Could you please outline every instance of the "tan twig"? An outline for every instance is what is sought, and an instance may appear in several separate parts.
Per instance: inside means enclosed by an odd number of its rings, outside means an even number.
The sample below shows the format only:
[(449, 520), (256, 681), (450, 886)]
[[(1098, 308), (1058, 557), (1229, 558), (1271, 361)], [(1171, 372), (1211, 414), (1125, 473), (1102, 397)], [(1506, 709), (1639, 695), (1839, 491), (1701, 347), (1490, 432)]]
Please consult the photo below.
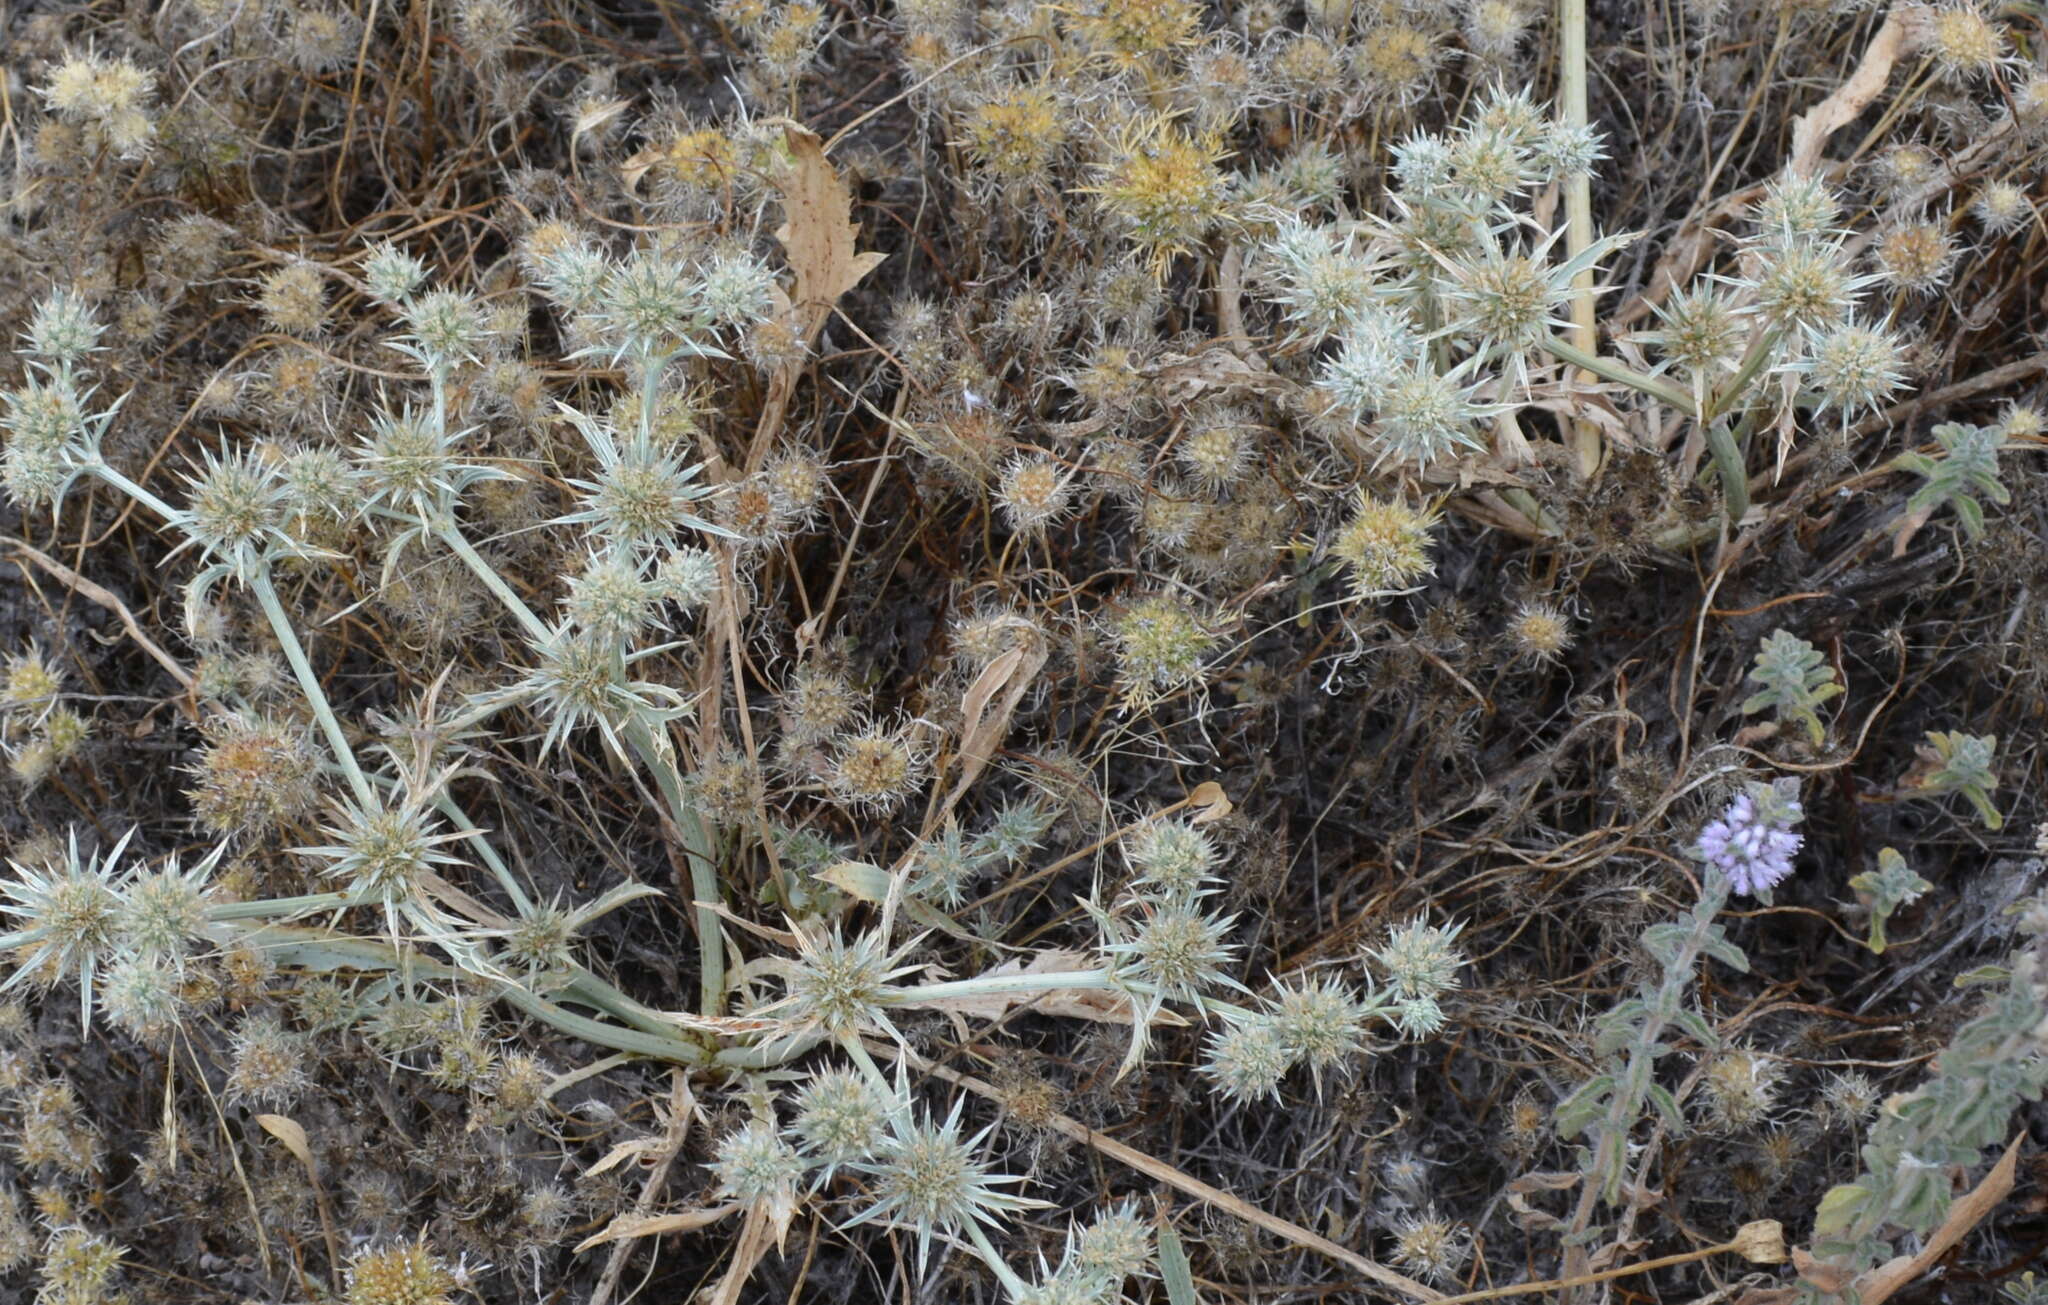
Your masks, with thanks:
[[(1322, 1255), (1413, 1301), (1444, 1302), (1444, 1294), (1279, 1216), (1273, 1215), (1064, 1115), (1054, 1113), (1045, 1126), (1216, 1209)], [(992, 1100), (1002, 1100), (1002, 1093), (992, 1084), (925, 1059), (905, 1048), (881, 1042), (868, 1042), (869, 1051), (901, 1061), (911, 1067)]]
[[(190, 672), (145, 633), (125, 604), (109, 591), (21, 540), (0, 536), (0, 542), (12, 547), (18, 556), (27, 560), (82, 596), (115, 614), (129, 637), (171, 675), (189, 695), (196, 683)], [(189, 703), (184, 707), (188, 716), (196, 715)]]

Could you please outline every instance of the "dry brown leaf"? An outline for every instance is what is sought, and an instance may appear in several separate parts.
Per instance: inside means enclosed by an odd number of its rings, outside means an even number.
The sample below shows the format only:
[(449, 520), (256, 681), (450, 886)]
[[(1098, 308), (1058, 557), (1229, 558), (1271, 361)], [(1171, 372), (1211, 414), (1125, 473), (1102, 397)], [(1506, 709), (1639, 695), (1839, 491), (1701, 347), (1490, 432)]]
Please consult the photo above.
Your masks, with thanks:
[(2019, 1147), (2026, 1134), (2016, 1136), (1999, 1161), (1969, 1193), (1953, 1202), (1943, 1224), (1930, 1235), (1922, 1249), (1914, 1256), (1896, 1258), (1860, 1276), (1856, 1285), (1862, 1305), (1878, 1305), (1939, 1261), (2002, 1202), (2013, 1188)]
[[(1013, 714), (1048, 659), (1044, 646), (1013, 647), (986, 666), (970, 686), (963, 700), (963, 727), (959, 754), (960, 772), (940, 811), (950, 811), (978, 777), (1009, 730)], [(1003, 694), (999, 704), (990, 709), (999, 691)]]
[(1261, 366), (1255, 366), (1226, 346), (1218, 345), (1195, 355), (1169, 354), (1158, 363), (1146, 369), (1147, 374), (1156, 384), (1162, 396), (1170, 402), (1187, 403), (1209, 390), (1293, 393), (1302, 389), (1298, 383)]
[(839, 298), (888, 256), (883, 252), (854, 250), (858, 226), (852, 221), (850, 192), (826, 157), (820, 137), (793, 122), (783, 127), (792, 162), (780, 181), (787, 220), (774, 234), (783, 247), (796, 277), (792, 297), (799, 337), (807, 343), (814, 340)]
[(661, 1138), (637, 1138), (618, 1143), (603, 1157), (584, 1173), (585, 1178), (593, 1177), (605, 1172), (626, 1160), (646, 1153), (660, 1150), (665, 1144)]
[(282, 1143), (310, 1174), (316, 1172), (316, 1164), (303, 1127), (290, 1118), (275, 1114), (256, 1114), (255, 1121), (268, 1133)]
[[(1054, 989), (1028, 992), (991, 992), (900, 1003), (905, 1007), (934, 1010), (992, 1020), (999, 1019), (1018, 1006), (1029, 1005), (1034, 1013), (1128, 1025), (1134, 1020), (1130, 1002), (1122, 995), (1097, 989)], [(1079, 952), (1056, 949), (1036, 954), (1027, 960), (1017, 957), (983, 973), (985, 978), (1025, 974), (1055, 973), (1094, 968), (1091, 958)], [(1150, 1021), (1155, 1024), (1185, 1024), (1181, 1018), (1163, 1009)]]
[(705, 1016), (685, 1011), (659, 1011), (662, 1020), (685, 1030), (723, 1037), (737, 1037), (780, 1033), (789, 1030), (785, 1022), (766, 1018), (738, 1016)]
[(1192, 791), (1187, 800), (1188, 805), (1199, 809), (1199, 813), (1191, 820), (1194, 825), (1203, 825), (1217, 822), (1229, 816), (1234, 808), (1221, 785), (1214, 781), (1205, 781)]
[(734, 1202), (708, 1209), (656, 1215), (621, 1214), (606, 1227), (576, 1245), (575, 1252), (581, 1253), (600, 1245), (620, 1240), (695, 1230), (717, 1222), (742, 1208), (739, 1203)]
[(732, 1264), (713, 1297), (713, 1305), (736, 1305), (740, 1293), (755, 1267), (766, 1252), (775, 1221), (764, 1205), (756, 1203), (748, 1208), (747, 1218), (734, 1247)]
[(1788, 1259), (1782, 1224), (1778, 1220), (1765, 1219), (1750, 1222), (1740, 1227), (1732, 1241), (1738, 1253), (1753, 1264), (1782, 1264)]
[(1918, 6), (1902, 6), (1891, 11), (1866, 48), (1861, 61), (1849, 78), (1822, 102), (1795, 120), (1793, 128), (1793, 150), (1787, 169), (1793, 176), (1810, 177), (1816, 172), (1824, 146), (1833, 133), (1857, 118), (1884, 89), (1895, 63), (1904, 46), (1909, 21)]

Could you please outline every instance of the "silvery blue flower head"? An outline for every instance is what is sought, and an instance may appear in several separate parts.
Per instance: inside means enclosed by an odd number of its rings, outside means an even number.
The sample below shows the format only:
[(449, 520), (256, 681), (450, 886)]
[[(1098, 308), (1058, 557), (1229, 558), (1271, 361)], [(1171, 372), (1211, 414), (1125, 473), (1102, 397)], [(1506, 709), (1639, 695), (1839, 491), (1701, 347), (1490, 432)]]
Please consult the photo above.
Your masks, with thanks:
[(1804, 840), (1794, 827), (1804, 816), (1796, 797), (1762, 785), (1752, 785), (1750, 790), (1736, 797), (1718, 818), (1701, 832), (1696, 853), (1702, 860), (1725, 875), (1734, 893), (1761, 897), (1792, 873), (1793, 860)]

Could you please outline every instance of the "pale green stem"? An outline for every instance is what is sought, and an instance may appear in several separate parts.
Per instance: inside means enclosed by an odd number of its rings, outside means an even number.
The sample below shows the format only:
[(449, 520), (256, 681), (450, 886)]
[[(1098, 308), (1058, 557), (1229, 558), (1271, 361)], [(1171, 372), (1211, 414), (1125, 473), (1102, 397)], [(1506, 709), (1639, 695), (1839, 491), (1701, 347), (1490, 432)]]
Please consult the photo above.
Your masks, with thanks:
[(893, 1096), (894, 1088), (860, 1040), (857, 1035), (847, 1034), (837, 1039), (841, 1047), (855, 1063), (869, 1082), (886, 1096)]
[(1740, 434), (1731, 432), (1724, 421), (1714, 420), (1702, 428), (1722, 486), (1725, 510), (1731, 526), (1738, 526), (1749, 509), (1746, 463), (1738, 441), (1741, 434), (1746, 435), (1753, 423), (1745, 418)]
[(181, 514), (156, 496), (120, 473), (103, 461), (97, 459), (86, 467), (91, 473), (150, 509), (168, 523), (177, 520)]
[(434, 530), (435, 535), (453, 551), (521, 624), (535, 641), (544, 643), (552, 637), (552, 631), (503, 580), (482, 556), (478, 554), (453, 524), (446, 524)]
[[(403, 954), (389, 943), (363, 938), (273, 927), (260, 940), (265, 952), (283, 963), (314, 971), (341, 968), (371, 971), (394, 971), (403, 968), (416, 976), (444, 979), (460, 978), (464, 972), (409, 950)], [(566, 1010), (536, 994), (501, 980), (496, 983), (497, 994), (515, 1007), (572, 1036), (609, 1048), (674, 1063), (704, 1065), (713, 1055), (703, 1044), (672, 1032), (658, 1033), (619, 1028)]]
[(482, 831), (444, 790), (436, 795), (435, 806), (461, 829), (468, 831), (466, 840), (486, 863), (521, 915), (531, 914), (533, 904), (522, 889), (509, 867), (491, 845)]
[[(1567, 127), (1583, 130), (1588, 124), (1587, 0), (1560, 0), (1560, 109)], [(1577, 258), (1592, 246), (1594, 239), (1589, 173), (1581, 170), (1565, 178), (1566, 236), (1568, 257)], [(1598, 348), (1593, 299), (1594, 279), (1590, 266), (1576, 274), (1573, 280), (1572, 327), (1575, 346), (1586, 356), (1593, 356)], [(1603, 441), (1597, 424), (1581, 418), (1573, 423), (1573, 446), (1581, 475), (1589, 478), (1601, 463)]]
[(703, 1015), (715, 1017), (722, 1012), (725, 983), (725, 966), (722, 923), (712, 904), (719, 900), (720, 888), (712, 855), (710, 831), (683, 791), (680, 775), (658, 747), (644, 721), (630, 720), (622, 733), (634, 751), (653, 776), (683, 844), (694, 899), (703, 904), (695, 908), (700, 956), (700, 1004)]
[(1547, 337), (1537, 342), (1540, 347), (1560, 360), (1606, 379), (1629, 387), (1651, 396), (1689, 415), (1695, 412), (1692, 396), (1680, 387), (1660, 378), (1644, 374), (1592, 353), (1557, 337)]
[(997, 975), (942, 982), (901, 989), (892, 994), (892, 1003), (939, 1001), (964, 997), (1059, 990), (1102, 989), (1110, 987), (1111, 973), (1103, 968), (1094, 970)]
[(1729, 381), (1716, 389), (1708, 399), (1700, 416), (1701, 422), (1709, 422), (1728, 410), (1745, 395), (1756, 375), (1770, 358), (1782, 336), (1782, 330), (1774, 327), (1764, 333), (1752, 347)]
[[(634, 720), (623, 732), (639, 758), (653, 775), (683, 841), (691, 878), (691, 891), (700, 901), (717, 901), (719, 886), (712, 861), (709, 831), (682, 791), (679, 776), (661, 753), (644, 723)], [(537, 641), (546, 641), (552, 633), (451, 524), (435, 533), (461, 558)], [(702, 1013), (715, 1017), (721, 1010), (725, 979), (723, 949), (717, 913), (708, 907), (699, 907), (697, 918), (700, 937)]]
[[(531, 901), (480, 828), (444, 790), (435, 795), (434, 805), (461, 830), (467, 843), (476, 849), (522, 915), (530, 913)], [(379, 774), (370, 774), (369, 778), (373, 784), (395, 791), (400, 787), (398, 780)], [(444, 727), (451, 736), (473, 721), (464, 716)], [(340, 767), (323, 767), (329, 773), (339, 772)]]
[(222, 923), (255, 920), (272, 920), (352, 907), (362, 903), (353, 891), (339, 891), (270, 899), (213, 904), (207, 908), (207, 919)]
[(355, 758), (338, 719), (333, 711), (275, 592), (267, 567), (259, 565), (247, 581), (257, 597), (304, 694), (360, 804), (367, 809), (376, 805), (376, 795)]
[(965, 1230), (970, 1241), (980, 1256), (1014, 1299), (1020, 1298), (1028, 1288), (1020, 1276), (1010, 1269), (990, 1242), (985, 1231), (977, 1220), (970, 1218), (965, 1221)]

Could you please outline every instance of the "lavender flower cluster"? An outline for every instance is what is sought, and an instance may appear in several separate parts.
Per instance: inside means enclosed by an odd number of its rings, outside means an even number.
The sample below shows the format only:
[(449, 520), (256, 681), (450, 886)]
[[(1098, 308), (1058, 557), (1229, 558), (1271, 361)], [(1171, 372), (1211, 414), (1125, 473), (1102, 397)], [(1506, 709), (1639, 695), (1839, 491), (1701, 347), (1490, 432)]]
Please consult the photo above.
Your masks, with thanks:
[(1792, 873), (1793, 860), (1804, 840), (1794, 827), (1804, 814), (1797, 800), (1763, 789), (1761, 801), (1754, 790), (1735, 797), (1719, 818), (1706, 826), (1699, 837), (1698, 856), (1725, 875), (1735, 893), (1754, 897), (1769, 891)]

